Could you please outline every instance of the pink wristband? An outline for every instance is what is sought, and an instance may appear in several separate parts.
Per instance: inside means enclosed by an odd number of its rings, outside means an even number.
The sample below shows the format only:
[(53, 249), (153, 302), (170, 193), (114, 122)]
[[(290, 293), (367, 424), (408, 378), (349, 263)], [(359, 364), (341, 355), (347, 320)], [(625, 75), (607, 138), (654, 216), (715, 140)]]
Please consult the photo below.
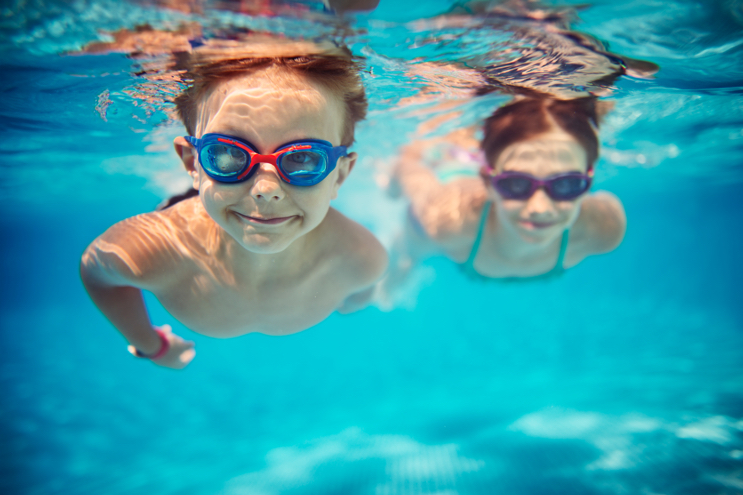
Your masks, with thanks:
[(154, 354), (148, 355), (134, 348), (134, 355), (141, 358), (146, 358), (152, 360), (158, 359), (163, 356), (168, 352), (170, 345), (169, 341), (164, 331), (156, 327), (154, 329), (158, 335), (161, 341), (161, 346), (159, 350)]

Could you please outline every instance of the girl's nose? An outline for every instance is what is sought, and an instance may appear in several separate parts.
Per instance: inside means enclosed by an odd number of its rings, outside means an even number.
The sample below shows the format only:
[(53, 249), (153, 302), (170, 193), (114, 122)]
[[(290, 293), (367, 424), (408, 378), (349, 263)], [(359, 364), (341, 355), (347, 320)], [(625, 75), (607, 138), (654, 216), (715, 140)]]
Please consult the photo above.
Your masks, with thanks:
[(556, 209), (552, 200), (542, 188), (540, 188), (527, 200), (526, 208), (526, 212), (531, 217), (549, 218), (556, 214)]
[(274, 166), (270, 164), (261, 163), (256, 171), (252, 181), (252, 185), (250, 191), (251, 196), (257, 201), (280, 201), (285, 197), (285, 193), (282, 187), (281, 181)]

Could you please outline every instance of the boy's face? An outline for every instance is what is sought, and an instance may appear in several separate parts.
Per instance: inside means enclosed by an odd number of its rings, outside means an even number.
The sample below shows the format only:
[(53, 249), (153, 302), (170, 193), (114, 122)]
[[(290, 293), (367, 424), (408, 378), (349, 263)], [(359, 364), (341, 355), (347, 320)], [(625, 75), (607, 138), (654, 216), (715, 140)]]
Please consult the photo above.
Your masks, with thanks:
[[(194, 156), (195, 152), (182, 138), (177, 138), (175, 144), (200, 193), (201, 200), (209, 216), (247, 250), (256, 253), (274, 253), (282, 251), (295, 241), (317, 227), (325, 217), (332, 199), (336, 197), (338, 189), (355, 162), (355, 152), (339, 159), (335, 169), (319, 184), (312, 186), (293, 186), (281, 180), (275, 168), (269, 164), (261, 164), (247, 181), (234, 184), (219, 183), (207, 176)], [(210, 133), (218, 133), (237, 137), (252, 143), (259, 154), (270, 154), (287, 142), (308, 138), (324, 140), (335, 146), (341, 145), (344, 110), (342, 102), (331, 92), (320, 86), (287, 73), (271, 70), (219, 83), (205, 98), (200, 107), (197, 137)]]

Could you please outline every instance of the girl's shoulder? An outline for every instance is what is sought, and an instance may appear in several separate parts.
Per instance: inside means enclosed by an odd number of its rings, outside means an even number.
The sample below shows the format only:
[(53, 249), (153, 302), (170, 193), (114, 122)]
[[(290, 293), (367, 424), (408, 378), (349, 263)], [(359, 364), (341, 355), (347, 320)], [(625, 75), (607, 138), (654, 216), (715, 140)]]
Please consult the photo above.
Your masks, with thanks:
[(617, 248), (624, 238), (626, 227), (626, 215), (621, 201), (614, 195), (606, 191), (599, 191), (589, 196), (583, 201), (579, 216), (571, 232), (571, 240), (578, 244), (585, 256), (595, 254), (607, 253)]

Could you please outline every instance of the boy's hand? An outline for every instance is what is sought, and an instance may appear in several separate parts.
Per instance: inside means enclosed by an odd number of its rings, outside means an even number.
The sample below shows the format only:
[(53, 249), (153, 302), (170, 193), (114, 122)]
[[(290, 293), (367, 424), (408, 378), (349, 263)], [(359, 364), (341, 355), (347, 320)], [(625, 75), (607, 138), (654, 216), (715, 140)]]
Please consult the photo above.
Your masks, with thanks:
[[(168, 340), (169, 348), (165, 355), (151, 361), (160, 366), (175, 369), (181, 369), (188, 365), (195, 356), (194, 342), (185, 340), (178, 336), (172, 333), (172, 327), (167, 324), (157, 328), (164, 333)], [(135, 348), (129, 345), (129, 352), (135, 355)]]

